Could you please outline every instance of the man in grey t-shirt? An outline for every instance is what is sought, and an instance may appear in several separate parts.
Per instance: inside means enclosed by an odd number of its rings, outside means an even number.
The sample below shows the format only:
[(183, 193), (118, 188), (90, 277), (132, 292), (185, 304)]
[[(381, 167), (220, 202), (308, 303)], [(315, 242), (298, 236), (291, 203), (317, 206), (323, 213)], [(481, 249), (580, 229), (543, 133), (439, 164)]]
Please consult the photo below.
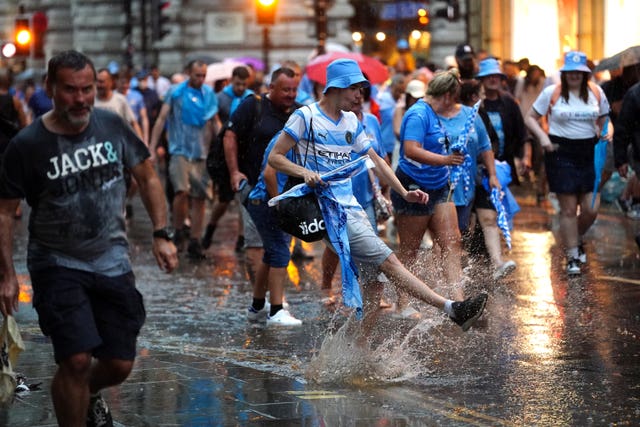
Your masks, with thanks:
[(90, 59), (76, 51), (66, 51), (49, 60), (46, 89), (55, 107), (15, 136), (9, 144), (0, 171), (0, 312), (6, 317), (18, 309), (18, 283), (12, 259), (14, 212), (21, 199), (25, 198), (32, 209), (29, 222), (28, 266), (31, 277), (34, 304), (43, 333), (51, 338), (58, 367), (51, 384), (54, 407), (59, 425), (112, 425), (110, 412), (98, 392), (104, 388), (122, 383), (131, 372), (136, 352), (136, 339), (145, 318), (142, 297), (136, 288), (129, 258), (123, 211), (126, 189), (123, 171), (129, 170), (138, 183), (141, 196), (154, 227), (153, 253), (161, 269), (170, 272), (177, 266), (176, 249), (171, 240), (171, 230), (167, 229), (166, 204), (160, 181), (154, 170), (146, 147), (121, 118), (111, 112), (93, 108), (96, 88), (96, 71)]

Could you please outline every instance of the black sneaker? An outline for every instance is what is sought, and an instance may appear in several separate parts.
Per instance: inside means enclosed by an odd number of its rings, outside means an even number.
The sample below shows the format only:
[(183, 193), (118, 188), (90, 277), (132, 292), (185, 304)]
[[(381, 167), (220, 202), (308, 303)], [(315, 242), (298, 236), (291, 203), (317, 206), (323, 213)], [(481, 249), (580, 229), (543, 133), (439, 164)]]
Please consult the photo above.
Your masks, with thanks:
[(111, 413), (105, 401), (100, 394), (96, 396), (91, 397), (87, 417), (87, 421), (86, 423), (87, 427), (113, 427), (113, 422), (112, 418)]
[(190, 239), (187, 251), (187, 255), (190, 259), (195, 260), (202, 260), (206, 258), (203, 248), (199, 241), (196, 239)]
[(635, 235), (635, 241), (639, 249), (640, 249), (640, 233)]
[(481, 293), (474, 298), (469, 298), (461, 302), (454, 302), (452, 305), (454, 316), (449, 317), (461, 327), (463, 331), (467, 331), (474, 322), (474, 321), (480, 317), (484, 310), (488, 296), (486, 293)]
[(212, 238), (216, 228), (216, 226), (211, 224), (208, 224), (205, 231), (204, 235), (202, 239), (201, 244), (204, 249), (208, 249), (211, 245), (212, 241)]
[(180, 229), (176, 229), (174, 235), (173, 242), (176, 247), (178, 252), (181, 252), (185, 249), (183, 248), (186, 237), (189, 234), (185, 234), (185, 231)]
[(244, 251), (244, 248), (245, 240), (243, 235), (239, 235), (236, 242), (235, 251), (239, 253)]

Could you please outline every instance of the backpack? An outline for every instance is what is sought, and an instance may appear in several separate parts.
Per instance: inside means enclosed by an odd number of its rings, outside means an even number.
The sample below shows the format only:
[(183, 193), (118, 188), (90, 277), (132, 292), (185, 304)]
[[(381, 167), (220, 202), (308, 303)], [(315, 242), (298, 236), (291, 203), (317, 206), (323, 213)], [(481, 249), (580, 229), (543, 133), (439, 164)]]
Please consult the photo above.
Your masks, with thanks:
[[(226, 163), (224, 151), (224, 134), (228, 128), (226, 123), (218, 134), (212, 139), (206, 161), (206, 168), (213, 182), (218, 184), (222, 182), (230, 180), (229, 172)], [(256, 99), (253, 127), (254, 129), (261, 116), (262, 110), (262, 98), (258, 95), (253, 95)], [(238, 143), (242, 143), (240, 140)]]

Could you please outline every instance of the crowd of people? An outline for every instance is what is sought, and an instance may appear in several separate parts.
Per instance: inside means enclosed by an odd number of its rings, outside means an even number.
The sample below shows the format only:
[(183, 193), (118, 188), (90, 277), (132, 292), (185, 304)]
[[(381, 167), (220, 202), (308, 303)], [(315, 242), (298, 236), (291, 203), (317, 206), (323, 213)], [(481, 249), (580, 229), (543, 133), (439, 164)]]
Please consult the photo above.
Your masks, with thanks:
[[(466, 332), (482, 314), (488, 297), (466, 274), (467, 264), (484, 257), (490, 278), (501, 281), (518, 267), (505, 253), (500, 212), (517, 213), (507, 202), (511, 186), (533, 180), (539, 204), (551, 196), (558, 202), (560, 245), (564, 249), (566, 274), (578, 275), (586, 262), (585, 235), (596, 218), (601, 198), (594, 190), (594, 160), (597, 141), (610, 143), (601, 186), (614, 171), (629, 181), (618, 202), (631, 216), (640, 209), (640, 82), (640, 63), (627, 63), (611, 81), (597, 82), (584, 52), (566, 52), (562, 68), (549, 77), (537, 65), (477, 55), (469, 44), (458, 45), (449, 66), (417, 67), (403, 45), (386, 82), (373, 86), (353, 59), (337, 59), (326, 67), (326, 83), (308, 81), (300, 64), (284, 59), (259, 82), (251, 66), (237, 66), (228, 79), (206, 83), (207, 63), (194, 59), (169, 80), (155, 67), (135, 73), (95, 67), (90, 58), (71, 50), (52, 57), (42, 87), (17, 92), (6, 69), (0, 72), (0, 312), (7, 317), (17, 309), (18, 285), (12, 259), (13, 227), (23, 198), (31, 207), (28, 264), (42, 332), (51, 337), (58, 368), (51, 389), (58, 422), (73, 425), (109, 419), (108, 407), (99, 390), (123, 382), (132, 370), (137, 336), (144, 321), (144, 308), (131, 271), (125, 218), (132, 216), (131, 199), (138, 192), (153, 224), (153, 253), (162, 271), (174, 271), (181, 252), (196, 263), (207, 258), (220, 219), (232, 205), (240, 210), (236, 251), (243, 252), (253, 293), (246, 315), (249, 322), (264, 322), (271, 327), (302, 325), (285, 300), (286, 267), (292, 256), (292, 238), (280, 228), (277, 208), (268, 203), (284, 191), (288, 176), (305, 183), (316, 195), (325, 217), (322, 287), (326, 306), (342, 304), (356, 310), (350, 320), (360, 324), (364, 341), (375, 331), (381, 307), (391, 307), (399, 317), (416, 318), (424, 315), (411, 303), (416, 300), (440, 309)], [(442, 296), (425, 283), (419, 270), (426, 268), (421, 248), (435, 251), (444, 285)], [(333, 293), (332, 280), (340, 264), (343, 296)], [(378, 217), (379, 198), (388, 199), (393, 211)], [(382, 299), (385, 286), (397, 295), (392, 305)], [(324, 177), (353, 166), (353, 176)]]

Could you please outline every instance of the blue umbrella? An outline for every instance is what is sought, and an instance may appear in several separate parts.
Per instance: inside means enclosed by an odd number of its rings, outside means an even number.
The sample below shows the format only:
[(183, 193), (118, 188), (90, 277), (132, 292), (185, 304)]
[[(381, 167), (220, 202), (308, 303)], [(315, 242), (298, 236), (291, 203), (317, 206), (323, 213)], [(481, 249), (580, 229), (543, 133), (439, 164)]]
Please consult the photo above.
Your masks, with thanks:
[(607, 117), (602, 128), (599, 141), (595, 144), (594, 161), (595, 177), (591, 207), (594, 207), (599, 187), (601, 180), (602, 171), (604, 167), (606, 161), (607, 153), (607, 141), (603, 138), (605, 138), (608, 132), (609, 118)]
[[(465, 123), (462, 131), (456, 140), (451, 142), (451, 144), (449, 148), (451, 152), (459, 152), (465, 156), (464, 162), (460, 165), (455, 165), (450, 168), (450, 191), (447, 199), (450, 200), (453, 192), (461, 178), (463, 180), (463, 184), (466, 188), (471, 185), (470, 169), (471, 165), (471, 158), (467, 150), (467, 143), (469, 135), (474, 123), (481, 101), (479, 101), (473, 106), (472, 110)], [(446, 129), (441, 125), (443, 131), (449, 140)]]

